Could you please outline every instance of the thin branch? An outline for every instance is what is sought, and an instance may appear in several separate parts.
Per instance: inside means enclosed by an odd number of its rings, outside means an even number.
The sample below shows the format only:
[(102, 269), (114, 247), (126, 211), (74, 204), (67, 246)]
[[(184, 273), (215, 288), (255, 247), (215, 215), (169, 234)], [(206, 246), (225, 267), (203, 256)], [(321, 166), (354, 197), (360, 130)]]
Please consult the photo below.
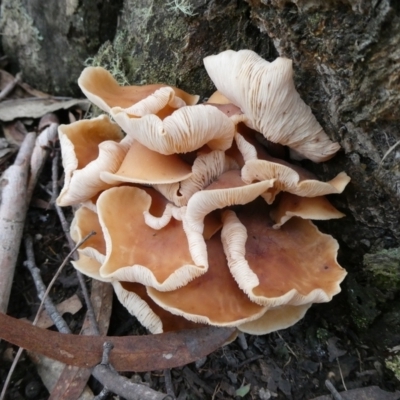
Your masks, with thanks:
[(106, 389), (128, 400), (164, 400), (166, 396), (165, 394), (158, 392), (144, 385), (137, 384), (126, 378), (119, 375), (109, 363), (109, 355), (113, 346), (111, 342), (105, 342), (103, 348), (103, 355), (102, 362), (93, 369), (92, 374)]
[(36, 265), (33, 247), (33, 242), (31, 236), (27, 235), (24, 241), (26, 250), (27, 260), (25, 263), (31, 274), (40, 300), (43, 300), (46, 310), (52, 320), (56, 326), (59, 332), (69, 334), (67, 333), (72, 333), (65, 321), (59, 313), (56, 307), (49, 296), (45, 297), (46, 287), (41, 277), (40, 270)]
[(343, 398), (335, 388), (331, 382), (327, 379), (325, 382), (325, 384), (327, 388), (331, 393), (334, 400), (343, 400)]
[(27, 134), (23, 142), (13, 165), (6, 170), (1, 178), (0, 186), (2, 186), (2, 199), (0, 209), (0, 312), (6, 313), (8, 305), (20, 244), (22, 237), (26, 214), (30, 198), (27, 195), (27, 185), (29, 173), (29, 166), (35, 142), (35, 133), (32, 132)]
[(12, 92), (12, 91), (15, 87), (21, 80), (22, 79), (22, 75), (20, 72), (16, 74), (15, 78), (11, 81), (1, 90), (0, 95), (0, 101), (4, 100), (8, 95), (8, 94)]
[(176, 398), (172, 381), (171, 370), (169, 369), (165, 369), (164, 371), (165, 385), (166, 391), (169, 396), (171, 396), (172, 400)]

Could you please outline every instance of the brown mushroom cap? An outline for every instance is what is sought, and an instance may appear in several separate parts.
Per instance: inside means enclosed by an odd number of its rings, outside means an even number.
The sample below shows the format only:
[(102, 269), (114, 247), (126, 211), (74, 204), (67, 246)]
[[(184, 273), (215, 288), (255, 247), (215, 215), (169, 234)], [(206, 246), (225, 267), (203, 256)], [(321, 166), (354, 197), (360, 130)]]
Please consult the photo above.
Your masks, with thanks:
[(65, 178), (64, 186), (57, 200), (57, 204), (64, 206), (76, 204), (86, 201), (101, 191), (111, 187), (100, 179), (100, 171), (108, 171), (112, 172), (116, 171), (124, 158), (128, 148), (121, 131), (117, 124), (111, 122), (108, 116), (103, 115), (89, 120), (81, 120), (68, 125), (60, 125), (59, 130), (59, 134)]
[(143, 213), (147, 211), (156, 216), (162, 215), (168, 201), (152, 188), (123, 187), (112, 188), (102, 193), (97, 202), (98, 215), (105, 239), (107, 252), (105, 260), (100, 272), (103, 277), (121, 281), (138, 282), (148, 286), (153, 286), (160, 290), (172, 290), (186, 284), (193, 279), (206, 272), (206, 265), (194, 265), (189, 249), (188, 242), (182, 226), (182, 222), (172, 219), (168, 225), (157, 231), (146, 224)]
[[(78, 83), (81, 89), (88, 99), (105, 112), (110, 112), (112, 107), (128, 108), (144, 99), (152, 95), (161, 88), (169, 88), (166, 84), (155, 84), (140, 86), (120, 86), (114, 78), (108, 71), (101, 67), (88, 67), (83, 70), (78, 80)], [(191, 95), (177, 88), (170, 88), (178, 98), (182, 99), (183, 103), (187, 105), (195, 105), (200, 97)], [(170, 99), (167, 104), (171, 101)]]
[(147, 294), (146, 287), (138, 283), (114, 281), (113, 286), (116, 294), (121, 304), (125, 306), (130, 313), (135, 316), (144, 327), (148, 329), (151, 333), (156, 334), (170, 331), (174, 331), (188, 329), (195, 329), (203, 326), (179, 316), (172, 314), (156, 304)]
[(180, 315), (189, 320), (199, 323), (203, 323), (220, 326), (235, 326), (239, 324), (259, 318), (267, 309), (250, 301), (246, 294), (240, 290), (229, 271), (221, 242), (220, 234), (215, 234), (207, 243), (209, 269), (206, 273), (182, 287), (173, 291), (161, 292), (153, 288), (147, 288), (149, 296), (161, 307), (176, 315)]
[(234, 51), (228, 50), (216, 55), (204, 58), (204, 64), (208, 73), (218, 90), (234, 104), (240, 108), (247, 118), (242, 119), (245, 123), (264, 135), (268, 140), (288, 146), (304, 156), (316, 162), (326, 161), (330, 158), (339, 150), (340, 146), (336, 143), (331, 142), (312, 113), (310, 107), (303, 102), (295, 88), (293, 78), (292, 61), (288, 59), (279, 57), (271, 63), (264, 60), (255, 53), (249, 50)]
[(107, 183), (112, 184), (123, 182), (150, 184), (167, 184), (181, 181), (189, 178), (192, 174), (191, 167), (179, 158), (176, 154), (168, 155), (164, 155), (149, 149), (134, 139), (121, 165), (118, 170), (114, 173), (106, 171), (100, 173), (101, 179)]
[(256, 335), (262, 335), (287, 328), (293, 325), (303, 318), (312, 304), (305, 304), (299, 306), (285, 305), (267, 310), (265, 314), (256, 320), (248, 322), (238, 326), (239, 330), (246, 333)]
[(260, 198), (238, 210), (237, 215), (232, 211), (225, 211), (223, 218), (222, 240), (231, 272), (240, 287), (249, 297), (253, 302), (270, 307), (276, 307), (284, 304), (295, 305), (330, 301), (332, 296), (340, 292), (340, 285), (346, 274), (345, 270), (339, 266), (336, 260), (338, 247), (337, 241), (329, 235), (323, 234), (309, 221), (298, 218), (292, 218), (279, 229), (273, 229), (274, 222), (269, 217), (270, 207)]
[(324, 196), (312, 197), (302, 197), (286, 192), (281, 193), (277, 202), (276, 201), (270, 215), (275, 222), (273, 228), (277, 229), (280, 227), (292, 217), (299, 217), (304, 219), (321, 220), (335, 219), (344, 217), (345, 215), (336, 209)]
[(72, 239), (77, 243), (85, 237), (93, 230), (96, 234), (88, 238), (79, 248), (79, 252), (84, 255), (93, 258), (101, 263), (104, 262), (106, 251), (106, 247), (104, 238), (97, 214), (93, 211), (86, 207), (81, 207), (75, 211), (74, 218), (71, 224), (70, 233)]
[(226, 150), (231, 146), (235, 131), (235, 124), (223, 113), (215, 107), (208, 105), (191, 106), (183, 107), (175, 111), (169, 116), (164, 119), (152, 114), (138, 118), (129, 116), (126, 112), (122, 112), (118, 109), (112, 109), (111, 114), (115, 120), (122, 128), (129, 135), (150, 149), (165, 155), (190, 152), (198, 149), (206, 144), (213, 150)]
[(264, 181), (248, 185), (243, 182), (240, 176), (240, 171), (236, 170), (231, 170), (224, 173), (215, 181), (204, 190), (197, 192), (190, 198), (186, 207), (183, 207), (183, 213), (182, 220), (189, 244), (190, 249), (193, 259), (197, 265), (204, 265), (207, 261), (206, 245), (203, 236), (205, 216), (214, 210), (234, 205), (246, 204), (252, 201), (273, 186), (274, 180)]

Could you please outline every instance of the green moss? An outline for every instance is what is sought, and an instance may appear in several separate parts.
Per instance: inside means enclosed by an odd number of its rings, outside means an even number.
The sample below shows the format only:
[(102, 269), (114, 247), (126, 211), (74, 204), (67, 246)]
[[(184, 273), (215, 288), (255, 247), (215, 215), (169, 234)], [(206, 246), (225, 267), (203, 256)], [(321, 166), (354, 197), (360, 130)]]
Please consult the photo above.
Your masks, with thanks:
[(391, 370), (395, 375), (398, 380), (400, 380), (400, 355), (396, 355), (390, 357), (385, 360), (385, 364), (387, 368)]
[(400, 291), (400, 248), (394, 248), (392, 249), (379, 251), (373, 254), (366, 254), (364, 257), (364, 264), (367, 271), (371, 273), (371, 278), (370, 278), (375, 285), (382, 290), (394, 292)]

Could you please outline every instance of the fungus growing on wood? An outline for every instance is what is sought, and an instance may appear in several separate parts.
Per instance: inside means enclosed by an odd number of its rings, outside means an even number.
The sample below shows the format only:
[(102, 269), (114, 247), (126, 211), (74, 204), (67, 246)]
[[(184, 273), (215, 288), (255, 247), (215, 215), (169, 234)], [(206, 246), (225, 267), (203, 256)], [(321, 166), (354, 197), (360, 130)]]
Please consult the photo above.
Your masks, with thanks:
[(342, 192), (350, 179), (344, 172), (327, 182), (322, 182), (300, 166), (273, 156), (256, 139), (257, 135), (280, 144), (275, 149), (279, 157), (286, 155), (285, 145), (316, 162), (327, 160), (339, 149), (338, 145), (331, 142), (294, 88), (291, 60), (280, 58), (269, 64), (251, 51), (227, 52), (205, 58), (205, 66), (218, 89), (204, 105), (195, 105), (197, 98), (167, 84), (121, 87), (108, 72), (100, 68), (88, 68), (80, 75), (79, 84), (88, 98), (114, 118), (118, 126), (104, 116), (60, 129), (66, 175), (65, 187), (58, 200), (61, 205), (80, 204), (71, 227), (71, 234), (76, 243), (91, 230), (98, 232), (78, 250), (80, 257), (73, 265), (88, 276), (112, 283), (119, 300), (150, 332), (159, 333), (167, 330), (191, 328), (201, 324), (236, 327), (244, 332), (262, 334), (289, 327), (303, 317), (313, 303), (329, 301), (339, 290), (346, 273), (336, 261), (338, 244), (331, 236), (321, 233), (310, 220), (343, 217), (323, 196)]

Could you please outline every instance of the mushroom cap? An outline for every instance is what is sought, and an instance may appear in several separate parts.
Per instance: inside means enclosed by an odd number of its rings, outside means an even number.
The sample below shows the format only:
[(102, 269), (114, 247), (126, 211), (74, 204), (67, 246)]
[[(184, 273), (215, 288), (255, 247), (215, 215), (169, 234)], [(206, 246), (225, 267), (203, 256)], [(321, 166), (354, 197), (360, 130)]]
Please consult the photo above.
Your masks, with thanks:
[(248, 185), (243, 182), (240, 176), (240, 171), (236, 170), (231, 170), (224, 173), (204, 190), (197, 192), (190, 198), (186, 207), (183, 207), (183, 213), (182, 220), (189, 244), (190, 251), (193, 259), (197, 265), (204, 265), (207, 261), (206, 245), (203, 237), (204, 225), (204, 219), (206, 215), (215, 210), (234, 205), (242, 205), (252, 201), (273, 186), (274, 180), (264, 181)]
[(241, 50), (237, 52), (230, 50), (204, 58), (205, 68), (218, 90), (234, 104), (240, 108), (247, 118), (241, 120), (248, 125), (261, 133), (270, 141), (289, 146), (298, 153), (311, 160), (317, 162), (325, 161), (332, 157), (340, 148), (339, 144), (332, 142), (328, 137), (312, 113), (310, 107), (305, 104), (296, 90), (293, 81), (292, 61), (288, 59), (279, 57), (271, 63), (263, 59), (250, 50)]
[(340, 292), (340, 285), (346, 274), (345, 270), (336, 262), (338, 243), (329, 235), (323, 234), (309, 221), (294, 217), (287, 222), (279, 229), (273, 229), (273, 222), (269, 216), (270, 208), (261, 198), (239, 209), (236, 214), (232, 211), (224, 211), (223, 218), (222, 241), (230, 270), (239, 286), (249, 297), (252, 301), (270, 308), (286, 304), (295, 305), (330, 301), (334, 295)]
[(128, 310), (130, 314), (134, 315), (143, 326), (148, 329), (151, 333), (156, 334), (170, 331), (174, 331), (188, 329), (193, 329), (201, 327), (201, 325), (183, 318), (183, 317), (172, 314), (156, 304), (147, 294), (146, 287), (138, 283), (113, 281), (113, 286), (117, 296), (122, 305)]
[(341, 193), (349, 182), (350, 178), (345, 172), (341, 172), (334, 178), (327, 182), (322, 182), (315, 179), (308, 179), (301, 175), (294, 169), (282, 163), (272, 162), (265, 160), (255, 160), (254, 159), (246, 162), (241, 171), (243, 181), (247, 183), (266, 180), (275, 179), (274, 186), (263, 195), (268, 204), (272, 204), (277, 194), (281, 191), (285, 191), (303, 197), (315, 197), (324, 195)]
[(207, 241), (208, 259), (209, 267), (206, 273), (181, 288), (171, 291), (162, 292), (152, 288), (147, 288), (149, 296), (161, 307), (176, 315), (180, 315), (191, 321), (219, 326), (235, 326), (261, 317), (267, 309), (249, 300), (245, 293), (240, 290), (229, 271), (221, 242), (220, 234), (216, 234), (211, 239)]
[(149, 149), (134, 139), (125, 157), (118, 170), (114, 173), (106, 171), (100, 173), (100, 176), (103, 181), (110, 184), (115, 184), (123, 182), (149, 184), (166, 184), (178, 182), (189, 178), (192, 174), (191, 167), (182, 160), (176, 154), (168, 155), (161, 154)]
[(101, 263), (104, 262), (106, 251), (106, 246), (101, 226), (100, 225), (97, 213), (86, 207), (81, 207), (75, 211), (74, 217), (70, 229), (70, 234), (73, 241), (77, 243), (85, 237), (93, 230), (96, 234), (87, 239), (79, 248), (79, 253), (88, 257), (90, 257)]
[(287, 328), (295, 324), (304, 317), (307, 311), (311, 306), (313, 304), (305, 304), (299, 306), (285, 305), (270, 309), (267, 310), (264, 315), (257, 319), (238, 326), (239, 330), (245, 333), (256, 335), (262, 335)]
[(154, 151), (167, 155), (179, 153), (186, 153), (198, 149), (206, 144), (213, 150), (226, 150), (231, 146), (235, 131), (235, 124), (222, 112), (215, 107), (208, 105), (191, 106), (183, 107), (175, 111), (169, 116), (163, 119), (154, 114), (146, 115), (140, 118), (130, 117), (126, 112), (122, 112), (115, 108), (111, 110), (111, 114), (115, 120), (122, 128), (128, 134), (145, 146)]
[(119, 126), (111, 121), (108, 116), (102, 115), (98, 117), (88, 120), (81, 120), (68, 125), (59, 125), (59, 135), (61, 147), (63, 165), (65, 173), (64, 186), (57, 200), (57, 204), (61, 206), (66, 206), (80, 203), (89, 199), (101, 191), (111, 187), (100, 179), (100, 171), (108, 171), (113, 172), (117, 170), (122, 162), (127, 150), (127, 146), (120, 142), (123, 138), (123, 134)]
[(286, 192), (281, 193), (277, 202), (275, 203), (270, 215), (275, 222), (273, 228), (277, 229), (280, 227), (292, 217), (299, 217), (304, 219), (321, 220), (335, 219), (344, 217), (345, 215), (336, 209), (324, 196), (312, 197), (302, 197)]
[(182, 222), (172, 219), (163, 229), (155, 230), (146, 224), (143, 213), (148, 212), (156, 216), (162, 215), (168, 202), (162, 195), (150, 188), (140, 189), (136, 187), (121, 186), (107, 190), (100, 195), (97, 204), (98, 213), (106, 244), (106, 257), (100, 271), (103, 277), (121, 281), (136, 282), (162, 290), (172, 290), (185, 284), (202, 274), (206, 272), (207, 267), (203, 265), (195, 265), (190, 254), (187, 238), (182, 226)]
[[(193, 105), (197, 103), (199, 96), (194, 96), (187, 93), (182, 90), (162, 84), (155, 84), (140, 86), (120, 86), (114, 78), (108, 71), (101, 67), (87, 67), (82, 72), (78, 80), (78, 84), (83, 92), (89, 100), (105, 112), (110, 112), (111, 108), (115, 107), (119, 107), (123, 109), (127, 109), (152, 95), (158, 90), (164, 88), (168, 88), (167, 92), (161, 91), (160, 97), (164, 99), (166, 95), (168, 98), (164, 107), (173, 102), (175, 96), (183, 101), (178, 105)], [(150, 106), (154, 105), (154, 97), (153, 99)]]

